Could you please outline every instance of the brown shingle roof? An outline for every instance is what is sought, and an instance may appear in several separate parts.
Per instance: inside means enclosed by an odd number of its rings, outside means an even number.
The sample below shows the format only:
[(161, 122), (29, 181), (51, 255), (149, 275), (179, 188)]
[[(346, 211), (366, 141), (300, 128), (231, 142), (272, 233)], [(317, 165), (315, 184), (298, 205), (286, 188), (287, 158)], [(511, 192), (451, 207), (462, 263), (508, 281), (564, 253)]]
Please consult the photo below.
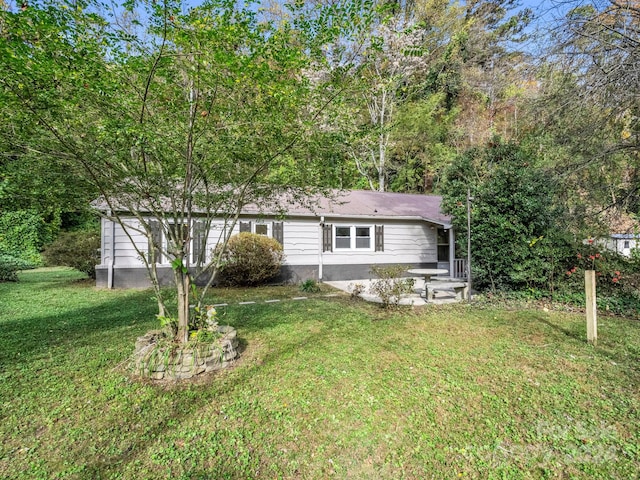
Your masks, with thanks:
[[(312, 196), (308, 202), (297, 202), (282, 196), (276, 198), (270, 203), (246, 205), (242, 210), (243, 215), (275, 215), (289, 217), (316, 217), (324, 216), (328, 218), (377, 219), (393, 219), (422, 220), (450, 227), (451, 217), (440, 212), (442, 197), (433, 195), (370, 191), (342, 191), (334, 190), (327, 196)], [(99, 199), (93, 202), (93, 206), (98, 210), (107, 211), (109, 207), (103, 199)], [(160, 202), (169, 206), (169, 201)], [(116, 206), (126, 211), (123, 205)], [(196, 214), (200, 209), (194, 208)], [(142, 207), (142, 211), (149, 210)]]
[[(398, 219), (408, 219), (423, 220), (444, 225), (450, 225), (451, 217), (441, 212), (442, 197), (433, 195), (394, 193), (394, 192), (362, 191), (334, 191), (335, 199), (330, 199), (326, 197), (317, 197), (314, 201), (315, 207), (309, 207), (296, 204), (287, 207), (287, 216), (324, 216), (328, 217)], [(271, 213), (268, 207), (258, 208), (254, 207), (244, 209), (245, 214), (258, 213), (266, 214)]]

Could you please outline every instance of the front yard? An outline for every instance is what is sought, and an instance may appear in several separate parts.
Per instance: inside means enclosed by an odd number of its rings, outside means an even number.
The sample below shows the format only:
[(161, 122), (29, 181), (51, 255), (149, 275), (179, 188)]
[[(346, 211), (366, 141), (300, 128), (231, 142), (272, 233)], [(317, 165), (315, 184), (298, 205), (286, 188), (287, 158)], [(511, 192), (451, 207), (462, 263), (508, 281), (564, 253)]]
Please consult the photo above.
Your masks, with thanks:
[[(123, 367), (137, 337), (155, 327), (155, 303), (149, 291), (100, 291), (68, 269), (44, 269), (22, 273), (20, 283), (0, 285), (0, 478), (238, 478), (370, 479), (475, 478), (633, 478), (640, 469), (640, 321), (601, 316), (597, 349), (586, 344), (583, 315), (537, 310), (516, 310), (462, 305), (434, 306), (386, 314), (374, 305), (315, 293), (306, 300), (286, 300), (301, 295), (296, 287), (219, 291), (214, 303), (229, 302), (221, 311), (220, 323), (235, 326), (243, 342), (243, 357), (233, 369), (196, 383), (171, 387), (133, 381)], [(231, 302), (283, 298), (282, 302), (238, 305)]]

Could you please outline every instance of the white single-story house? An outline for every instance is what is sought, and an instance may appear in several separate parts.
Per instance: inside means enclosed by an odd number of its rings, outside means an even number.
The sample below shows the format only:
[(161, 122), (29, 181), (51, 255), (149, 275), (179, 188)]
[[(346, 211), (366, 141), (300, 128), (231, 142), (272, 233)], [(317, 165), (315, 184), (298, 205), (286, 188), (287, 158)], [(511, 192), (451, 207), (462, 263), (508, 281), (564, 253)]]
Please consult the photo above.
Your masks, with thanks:
[[(400, 264), (410, 268), (446, 268), (452, 276), (460, 276), (461, 261), (454, 259), (454, 234), (450, 217), (441, 213), (441, 196), (370, 191), (346, 191), (333, 200), (322, 197), (313, 208), (296, 205), (289, 207), (284, 218), (280, 212), (269, 212), (255, 206), (245, 207), (232, 233), (246, 231), (275, 238), (281, 243), (286, 257), (280, 281), (299, 282), (310, 278), (320, 281), (365, 279), (371, 277), (370, 270), (372, 265), (388, 264), (393, 265)], [(140, 233), (130, 230), (128, 236), (120, 224), (103, 217), (101, 227), (101, 262), (96, 268), (97, 286), (112, 288), (148, 287), (150, 283), (147, 271), (131, 241), (143, 252), (148, 250), (148, 240)], [(223, 221), (213, 223), (209, 232), (203, 232), (195, 219), (191, 228), (193, 258), (203, 247), (209, 256), (218, 240), (224, 227)], [(171, 267), (168, 259), (160, 257), (158, 267), (160, 278), (171, 279)], [(126, 223), (134, 226), (137, 220), (132, 217)]]
[(605, 247), (608, 249), (616, 252), (627, 257), (630, 257), (633, 250), (640, 248), (640, 234), (624, 233), (613, 233), (605, 242)]

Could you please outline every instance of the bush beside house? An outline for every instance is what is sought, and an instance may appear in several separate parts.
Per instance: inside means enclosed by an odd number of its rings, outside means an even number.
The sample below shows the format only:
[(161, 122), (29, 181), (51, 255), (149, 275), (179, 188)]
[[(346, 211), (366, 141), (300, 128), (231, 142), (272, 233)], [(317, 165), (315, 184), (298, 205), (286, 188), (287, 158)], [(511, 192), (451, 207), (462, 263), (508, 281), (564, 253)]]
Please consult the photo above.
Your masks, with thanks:
[(39, 251), (45, 243), (51, 240), (55, 230), (55, 226), (46, 223), (37, 212), (29, 210), (17, 210), (0, 213), (0, 281), (17, 281), (17, 271), (34, 268), (43, 262)]
[(564, 214), (557, 201), (558, 187), (551, 172), (538, 165), (536, 156), (518, 144), (496, 142), (486, 147), (474, 149), (457, 158), (447, 170), (441, 187), (445, 212), (453, 215), (454, 224), (458, 233), (459, 248), (466, 257), (467, 218), (466, 205), (467, 190), (473, 197), (471, 212), (471, 245), (474, 288), (481, 290), (516, 290), (538, 288), (553, 290), (554, 286), (563, 275), (565, 266), (575, 253), (572, 244), (575, 240), (569, 237), (563, 224)]
[(43, 246), (54, 238), (58, 228), (57, 222), (47, 224), (39, 213), (31, 210), (17, 210), (0, 213), (0, 254), (13, 257), (22, 260), (28, 264), (36, 266), (42, 263), (40, 252)]
[(44, 250), (43, 256), (47, 265), (52, 266), (68, 266), (87, 274), (90, 278), (95, 279), (96, 275), (95, 266), (100, 263), (100, 237), (99, 233), (91, 231), (62, 232), (55, 241)]
[(283, 247), (277, 240), (261, 235), (243, 232), (230, 238), (226, 249), (221, 258), (222, 262), (219, 273), (219, 283), (227, 285), (240, 286), (254, 286), (264, 283), (278, 275), (284, 260)]

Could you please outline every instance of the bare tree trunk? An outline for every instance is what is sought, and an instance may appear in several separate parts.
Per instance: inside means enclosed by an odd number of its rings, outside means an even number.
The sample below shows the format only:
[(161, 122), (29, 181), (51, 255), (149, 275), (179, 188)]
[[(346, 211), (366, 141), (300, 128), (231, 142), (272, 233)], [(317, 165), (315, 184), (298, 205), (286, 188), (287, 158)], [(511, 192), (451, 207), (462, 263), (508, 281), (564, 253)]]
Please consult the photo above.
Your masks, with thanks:
[(157, 272), (157, 266), (155, 262), (153, 262), (148, 269), (150, 276), (151, 281), (154, 291), (156, 299), (158, 306), (158, 315), (162, 317), (167, 317), (167, 311), (162, 294)]
[(189, 333), (189, 298), (190, 284), (191, 280), (188, 272), (184, 272), (181, 268), (174, 268), (175, 281), (177, 288), (178, 316), (178, 328), (176, 336), (176, 341), (180, 343), (185, 343), (188, 341)]
[[(384, 192), (386, 188), (386, 159), (387, 141), (387, 137), (383, 132), (379, 138), (379, 146), (378, 169), (378, 191)], [(384, 126), (380, 127), (384, 129)]]

